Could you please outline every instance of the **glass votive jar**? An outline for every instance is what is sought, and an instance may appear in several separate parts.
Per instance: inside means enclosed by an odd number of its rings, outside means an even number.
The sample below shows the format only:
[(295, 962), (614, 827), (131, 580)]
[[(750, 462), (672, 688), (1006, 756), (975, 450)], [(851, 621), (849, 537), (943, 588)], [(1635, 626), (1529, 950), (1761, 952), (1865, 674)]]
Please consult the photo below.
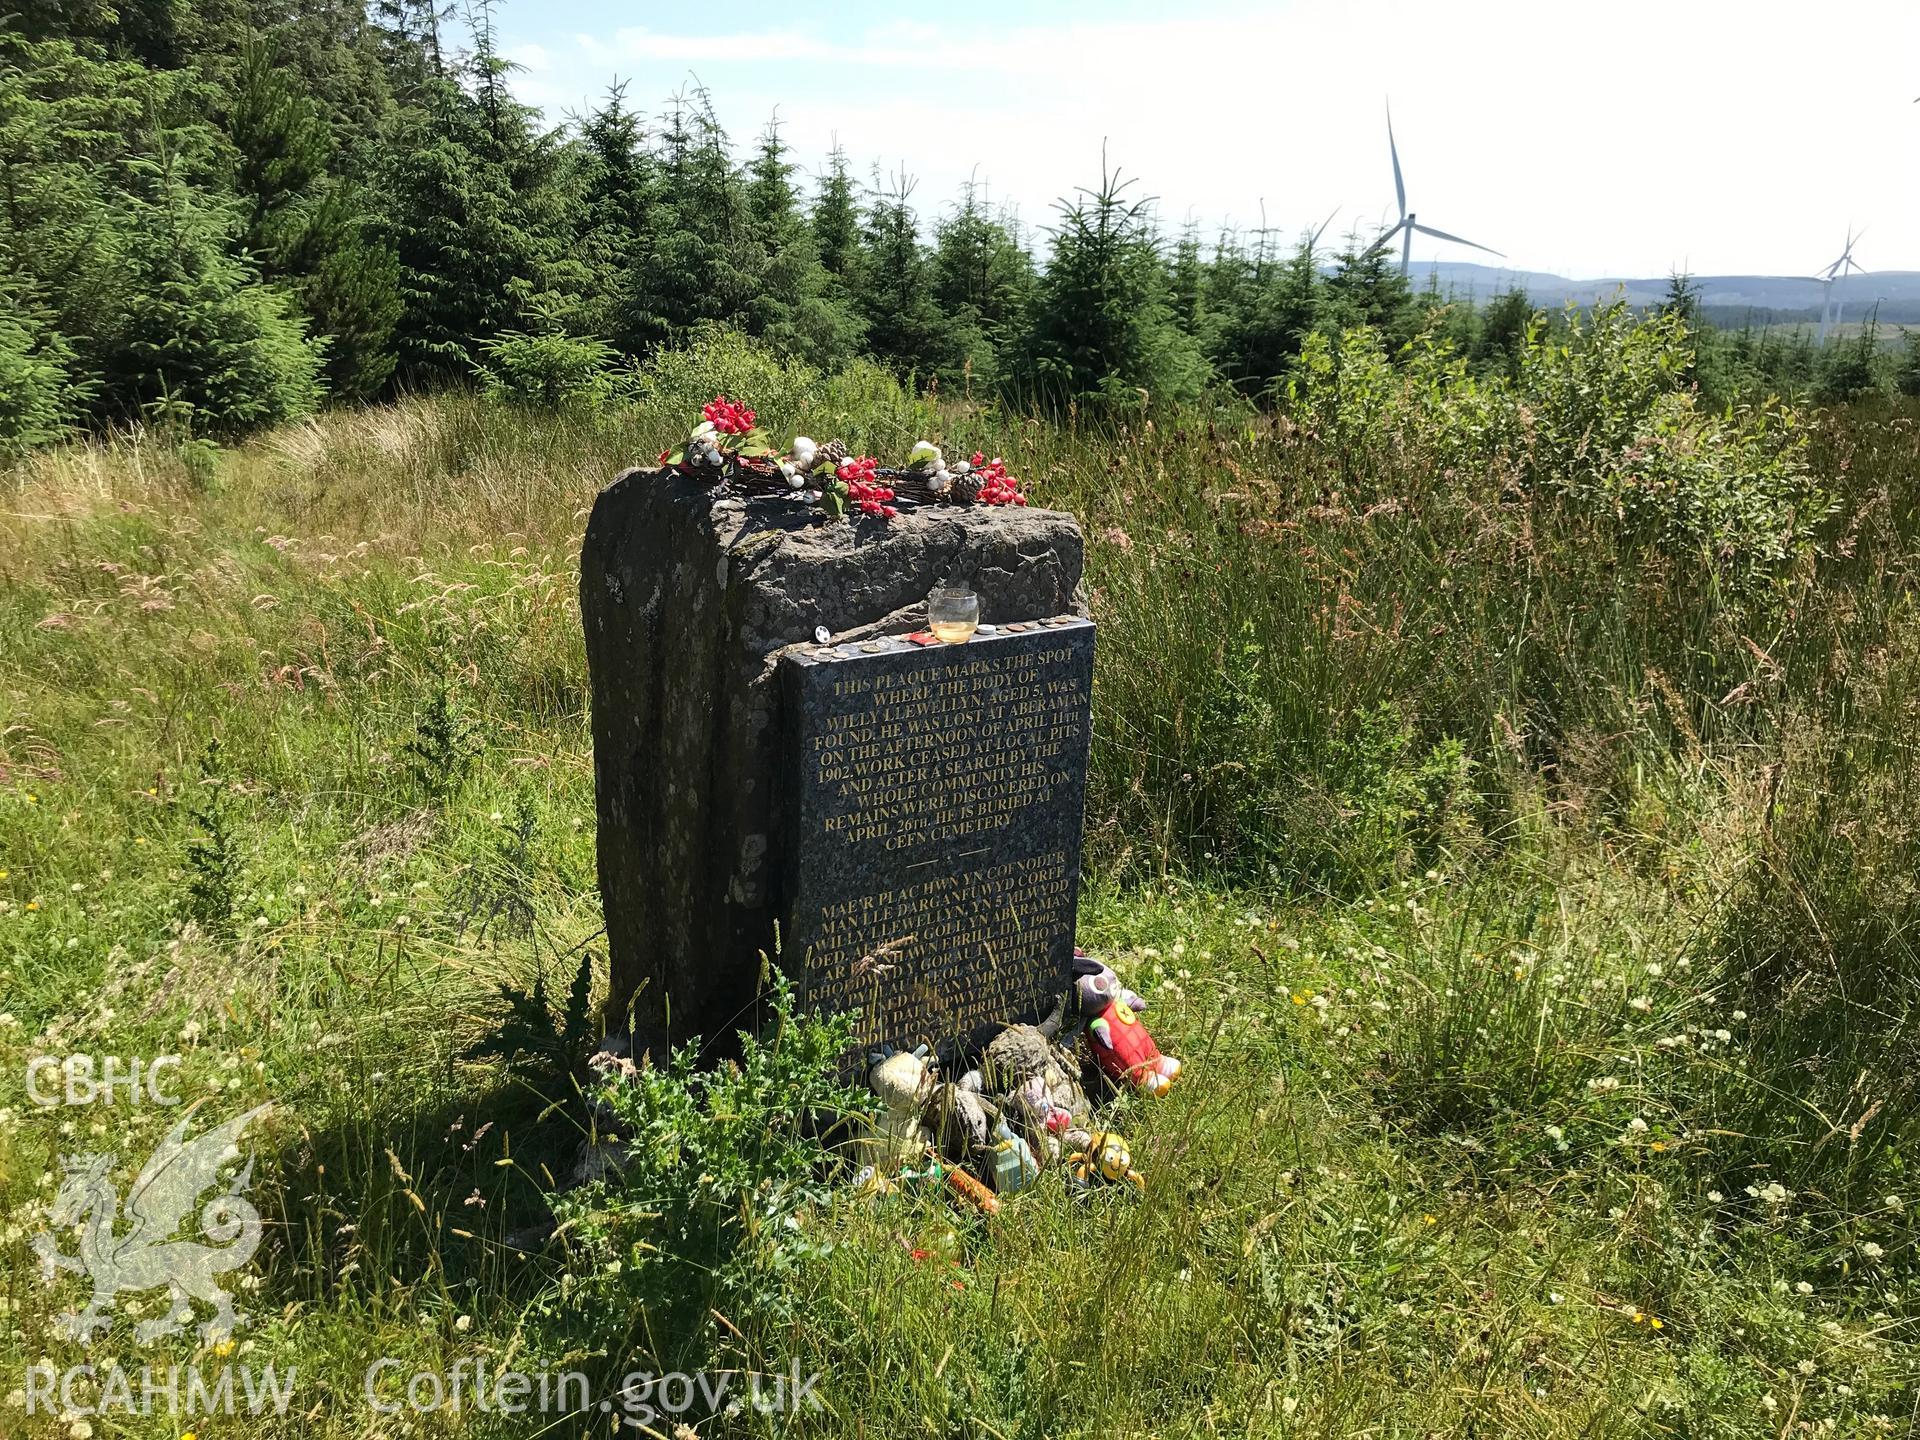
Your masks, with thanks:
[(927, 603), (929, 629), (942, 642), (948, 644), (966, 643), (979, 627), (980, 601), (976, 593), (963, 587), (941, 586), (931, 591)]

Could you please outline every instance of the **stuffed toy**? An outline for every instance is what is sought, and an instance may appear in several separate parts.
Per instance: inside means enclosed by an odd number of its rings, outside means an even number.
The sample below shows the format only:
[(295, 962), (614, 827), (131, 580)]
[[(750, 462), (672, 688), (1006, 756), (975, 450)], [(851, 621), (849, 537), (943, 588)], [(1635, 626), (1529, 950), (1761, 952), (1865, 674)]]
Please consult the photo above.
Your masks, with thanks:
[(1089, 1188), (1100, 1182), (1131, 1184), (1144, 1194), (1146, 1187), (1144, 1177), (1132, 1164), (1130, 1146), (1123, 1136), (1111, 1131), (1095, 1131), (1083, 1150), (1077, 1150), (1069, 1157), (1068, 1172), (1075, 1185)]
[(921, 1124), (940, 1154), (953, 1165), (968, 1165), (982, 1161), (991, 1147), (995, 1124), (1000, 1120), (1000, 1107), (983, 1095), (950, 1082), (933, 1085), (925, 1096)]
[(872, 1051), (866, 1082), (881, 1102), (881, 1113), (870, 1122), (867, 1133), (858, 1143), (859, 1157), (884, 1176), (923, 1156), (931, 1140), (923, 1121), (937, 1084), (927, 1045), (922, 1045), (911, 1051)]
[(1076, 976), (1074, 995), (1075, 1008), (1085, 1025), (1089, 1045), (1097, 1067), (1117, 1084), (1128, 1084), (1156, 1097), (1165, 1095), (1183, 1068), (1179, 1060), (1162, 1054), (1138, 1016), (1148, 1002), (1122, 984), (1115, 973), (1101, 961), (1076, 949), (1073, 965)]
[(1060, 1160), (1064, 1146), (1082, 1145), (1091, 1134), (1091, 1106), (1079, 1079), (1080, 1066), (1073, 1054), (1054, 1039), (1060, 1020), (1058, 1011), (1039, 1025), (1017, 1024), (1006, 1027), (988, 1043), (979, 1066), (962, 1077), (961, 1088), (996, 1097), (1004, 1114), (1029, 1143), (1042, 1164)]

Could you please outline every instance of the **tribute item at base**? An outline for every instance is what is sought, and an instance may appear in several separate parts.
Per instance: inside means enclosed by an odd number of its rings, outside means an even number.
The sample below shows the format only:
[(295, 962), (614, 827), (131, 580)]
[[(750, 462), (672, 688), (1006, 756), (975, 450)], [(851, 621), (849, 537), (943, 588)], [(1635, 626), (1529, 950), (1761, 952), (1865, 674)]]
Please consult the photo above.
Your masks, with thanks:
[(1077, 616), (1059, 616), (948, 647), (920, 648), (898, 639), (853, 646), (797, 647), (780, 661), (783, 726), (781, 762), (787, 778), (782, 964), (796, 978), (803, 1003), (828, 1011), (859, 1007), (865, 1044), (906, 1046), (1038, 1018), (1070, 986), (1089, 738), (1094, 626)]

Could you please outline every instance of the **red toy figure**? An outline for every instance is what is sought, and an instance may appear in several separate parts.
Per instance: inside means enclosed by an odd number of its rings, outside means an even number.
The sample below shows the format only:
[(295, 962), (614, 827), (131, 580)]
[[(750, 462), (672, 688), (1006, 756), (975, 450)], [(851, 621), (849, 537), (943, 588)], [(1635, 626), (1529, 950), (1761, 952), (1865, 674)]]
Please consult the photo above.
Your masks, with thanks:
[(1123, 985), (1109, 966), (1077, 949), (1074, 957), (1076, 1009), (1087, 1024), (1088, 1039), (1097, 1066), (1116, 1083), (1129, 1083), (1155, 1097), (1165, 1095), (1182, 1070), (1180, 1060), (1162, 1054), (1136, 1013), (1145, 1010), (1147, 1001)]

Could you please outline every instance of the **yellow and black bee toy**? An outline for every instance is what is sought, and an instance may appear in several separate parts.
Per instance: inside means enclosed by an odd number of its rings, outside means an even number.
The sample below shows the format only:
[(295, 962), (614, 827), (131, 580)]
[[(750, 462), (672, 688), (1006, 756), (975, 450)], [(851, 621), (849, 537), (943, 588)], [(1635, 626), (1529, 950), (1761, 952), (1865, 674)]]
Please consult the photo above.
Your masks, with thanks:
[(1144, 1194), (1146, 1186), (1143, 1174), (1133, 1167), (1130, 1148), (1126, 1138), (1114, 1131), (1093, 1131), (1084, 1149), (1073, 1152), (1068, 1159), (1068, 1175), (1074, 1184), (1088, 1188), (1100, 1182), (1131, 1184)]

